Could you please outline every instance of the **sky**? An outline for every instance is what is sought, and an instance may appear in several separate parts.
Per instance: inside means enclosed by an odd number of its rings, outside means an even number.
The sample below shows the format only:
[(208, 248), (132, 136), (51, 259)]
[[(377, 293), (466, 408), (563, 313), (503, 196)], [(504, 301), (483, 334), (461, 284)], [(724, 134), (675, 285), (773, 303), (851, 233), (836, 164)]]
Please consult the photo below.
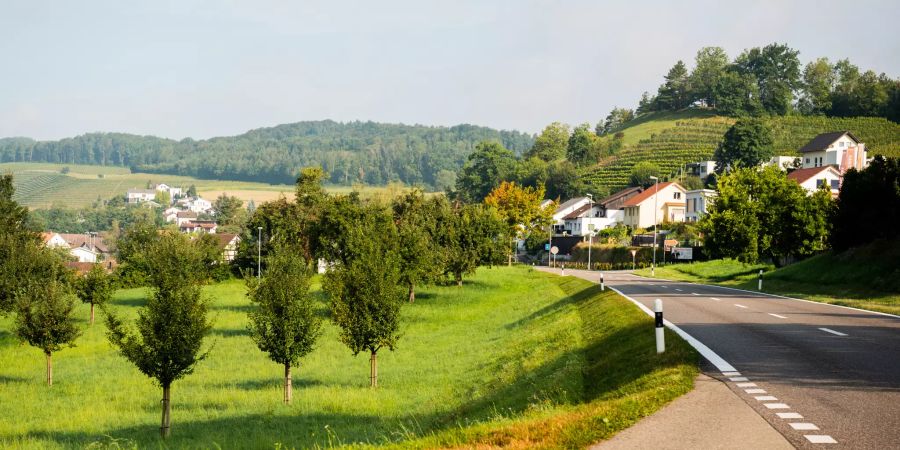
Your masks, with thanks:
[(601, 121), (614, 106), (634, 108), (643, 91), (655, 91), (668, 69), (679, 59), (691, 65), (698, 48), (721, 45), (732, 58), (745, 49), (780, 41), (799, 51), (802, 64), (822, 56), (835, 60), (848, 57), (859, 67), (900, 78), (900, 4), (897, 0), (813, 1), (552, 1), (270, 1), (191, 0), (130, 2), (115, 1), (39, 2), (24, 0), (3, 0), (0, 13), (0, 137), (25, 136), (45, 140), (99, 131), (147, 134), (177, 139), (235, 135), (251, 129), (305, 120), (355, 120), (448, 126), (465, 123), (536, 133), (554, 120), (574, 124)]

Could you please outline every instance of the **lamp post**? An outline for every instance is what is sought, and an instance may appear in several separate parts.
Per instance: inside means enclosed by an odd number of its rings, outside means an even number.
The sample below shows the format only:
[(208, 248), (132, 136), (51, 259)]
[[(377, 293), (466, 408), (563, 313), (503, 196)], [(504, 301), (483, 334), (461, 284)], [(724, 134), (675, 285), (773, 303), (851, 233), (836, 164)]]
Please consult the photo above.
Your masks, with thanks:
[(591, 193), (585, 194), (589, 199), (589, 203), (590, 207), (588, 216), (589, 220), (587, 226), (589, 234), (589, 244), (588, 253), (587, 270), (590, 271), (591, 269), (591, 256), (592, 238), (593, 230), (590, 229), (590, 219), (593, 212), (593, 197)]
[(651, 267), (651, 276), (655, 276), (656, 253), (657, 249), (658, 220), (658, 177), (652, 176), (651, 175), (650, 179), (655, 181), (654, 200), (654, 228), (653, 251), (653, 259)]
[(256, 228), (258, 228), (258, 267), (257, 274), (258, 280), (261, 276), (261, 232), (262, 228), (261, 226)]

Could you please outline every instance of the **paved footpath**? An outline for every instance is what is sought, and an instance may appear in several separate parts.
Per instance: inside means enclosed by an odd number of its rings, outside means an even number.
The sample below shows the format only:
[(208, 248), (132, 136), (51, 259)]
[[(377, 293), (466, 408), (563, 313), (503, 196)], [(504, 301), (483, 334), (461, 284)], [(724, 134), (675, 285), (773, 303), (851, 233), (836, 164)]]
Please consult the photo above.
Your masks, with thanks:
[[(628, 272), (605, 272), (605, 285), (617, 290), (647, 312), (655, 299), (662, 299), (669, 330), (682, 334), (707, 360), (701, 367), (705, 375), (718, 381), (796, 448), (900, 449), (900, 317), (824, 304), (720, 287), (639, 277)], [(665, 448), (707, 448), (705, 444), (689, 444), (702, 430), (676, 426), (672, 430), (684, 430), (665, 441), (676, 445)], [(682, 400), (698, 402), (692, 420), (706, 420), (701, 411), (714, 408), (720, 399), (684, 396)], [(721, 446), (732, 448), (743, 445), (759, 448), (770, 446), (723, 434)], [(598, 282), (600, 273), (569, 269), (565, 273)], [(638, 423), (634, 430), (651, 420), (661, 421), (656, 417), (677, 406), (677, 401), (656, 415)], [(733, 429), (749, 426), (748, 420), (730, 420)], [(604, 445), (619, 445), (614, 438)], [(559, 274), (559, 269), (540, 268)], [(627, 439), (629, 434), (623, 431), (621, 439)]]

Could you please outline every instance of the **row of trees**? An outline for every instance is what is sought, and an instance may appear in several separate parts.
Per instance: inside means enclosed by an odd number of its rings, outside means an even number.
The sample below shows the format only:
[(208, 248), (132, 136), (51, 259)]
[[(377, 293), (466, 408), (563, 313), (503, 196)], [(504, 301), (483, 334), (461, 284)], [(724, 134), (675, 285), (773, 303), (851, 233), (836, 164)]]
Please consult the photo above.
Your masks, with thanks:
[[(802, 67), (799, 58), (799, 52), (783, 44), (774, 43), (761, 48), (757, 47), (745, 50), (732, 61), (721, 47), (705, 47), (698, 51), (692, 71), (680, 60), (670, 69), (654, 97), (645, 92), (638, 106), (637, 114), (653, 111), (672, 111), (685, 108), (697, 101), (727, 115), (756, 115), (763, 114), (782, 115), (798, 112), (802, 114), (848, 117), (857, 116), (885, 117), (896, 122), (900, 121), (900, 80), (870, 70), (864, 72), (846, 59), (833, 63), (826, 58), (819, 58)], [(616, 129), (597, 126), (606, 132)]]

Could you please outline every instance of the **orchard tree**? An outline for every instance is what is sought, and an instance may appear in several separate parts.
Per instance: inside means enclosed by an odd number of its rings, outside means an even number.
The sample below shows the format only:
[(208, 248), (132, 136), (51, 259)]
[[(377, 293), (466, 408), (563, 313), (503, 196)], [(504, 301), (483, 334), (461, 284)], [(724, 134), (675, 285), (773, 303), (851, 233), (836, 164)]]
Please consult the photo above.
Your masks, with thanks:
[(770, 159), (774, 154), (774, 143), (771, 130), (766, 123), (759, 119), (743, 119), (738, 121), (726, 131), (723, 140), (718, 146), (714, 154), (717, 165), (716, 169), (720, 172), (729, 168), (734, 169), (739, 168), (756, 167)]
[(515, 243), (517, 238), (525, 238), (534, 231), (541, 230), (550, 225), (552, 221), (553, 208), (545, 208), (541, 206), (544, 200), (544, 187), (540, 186), (536, 188), (519, 186), (514, 182), (503, 182), (486, 197), (484, 201), (485, 205), (494, 208), (505, 222), (508, 228), (507, 232), (511, 242), (511, 247), (507, 264), (511, 266), (515, 250)]
[(140, 371), (157, 382), (163, 389), (161, 435), (164, 439), (170, 435), (171, 400), (170, 391), (173, 382), (192, 373), (197, 363), (206, 358), (209, 352), (201, 352), (202, 343), (212, 326), (207, 318), (208, 302), (203, 298), (200, 285), (204, 271), (202, 260), (198, 250), (191, 244), (186, 236), (179, 234), (165, 234), (147, 247), (144, 258), (149, 270), (148, 274), (152, 290), (146, 304), (138, 313), (135, 332), (119, 318), (110, 312), (106, 317), (109, 340), (125, 358), (132, 362)]
[(332, 320), (340, 328), (339, 339), (356, 355), (366, 350), (370, 355), (370, 387), (375, 388), (378, 383), (377, 354), (383, 347), (393, 351), (399, 338), (400, 310), (406, 296), (400, 271), (401, 257), (396, 246), (397, 232), (390, 221), (386, 222), (372, 217), (365, 217), (358, 225), (347, 230), (347, 236), (343, 244), (349, 248), (344, 253), (348, 256), (325, 275), (323, 286), (331, 299), (330, 309)]
[(501, 260), (506, 251), (505, 238), (507, 227), (495, 209), (483, 205), (471, 204), (469, 205), (455, 205), (442, 210), (439, 217), (439, 241), (445, 257), (444, 273), (452, 277), (458, 286), (463, 285), (463, 276), (473, 274), (481, 263), (494, 264)]
[(109, 276), (101, 264), (94, 264), (88, 273), (82, 277), (78, 278), (75, 284), (75, 290), (78, 297), (82, 302), (90, 304), (90, 325), (93, 325), (95, 316), (95, 306), (100, 304), (101, 308), (111, 297), (114, 290)]
[(308, 266), (297, 253), (282, 245), (277, 247), (267, 258), (267, 270), (264, 277), (259, 280), (252, 277), (247, 278), (248, 290), (247, 296), (254, 303), (254, 307), (248, 314), (250, 322), (248, 326), (252, 338), (260, 350), (266, 352), (271, 360), (282, 365), (284, 369), (284, 403), (292, 402), (292, 367), (299, 367), (300, 359), (314, 349), (315, 342), (321, 333), (321, 322), (316, 313), (314, 296), (310, 292), (310, 280), (311, 272)]
[(410, 303), (414, 302), (416, 285), (433, 281), (439, 277), (443, 266), (440, 248), (435, 243), (437, 236), (437, 210), (440, 206), (441, 199), (429, 200), (419, 190), (414, 190), (394, 199), (392, 206), (393, 219), (397, 227), (399, 240), (399, 250), (401, 257), (401, 277), (405, 286), (408, 286), (408, 298)]

